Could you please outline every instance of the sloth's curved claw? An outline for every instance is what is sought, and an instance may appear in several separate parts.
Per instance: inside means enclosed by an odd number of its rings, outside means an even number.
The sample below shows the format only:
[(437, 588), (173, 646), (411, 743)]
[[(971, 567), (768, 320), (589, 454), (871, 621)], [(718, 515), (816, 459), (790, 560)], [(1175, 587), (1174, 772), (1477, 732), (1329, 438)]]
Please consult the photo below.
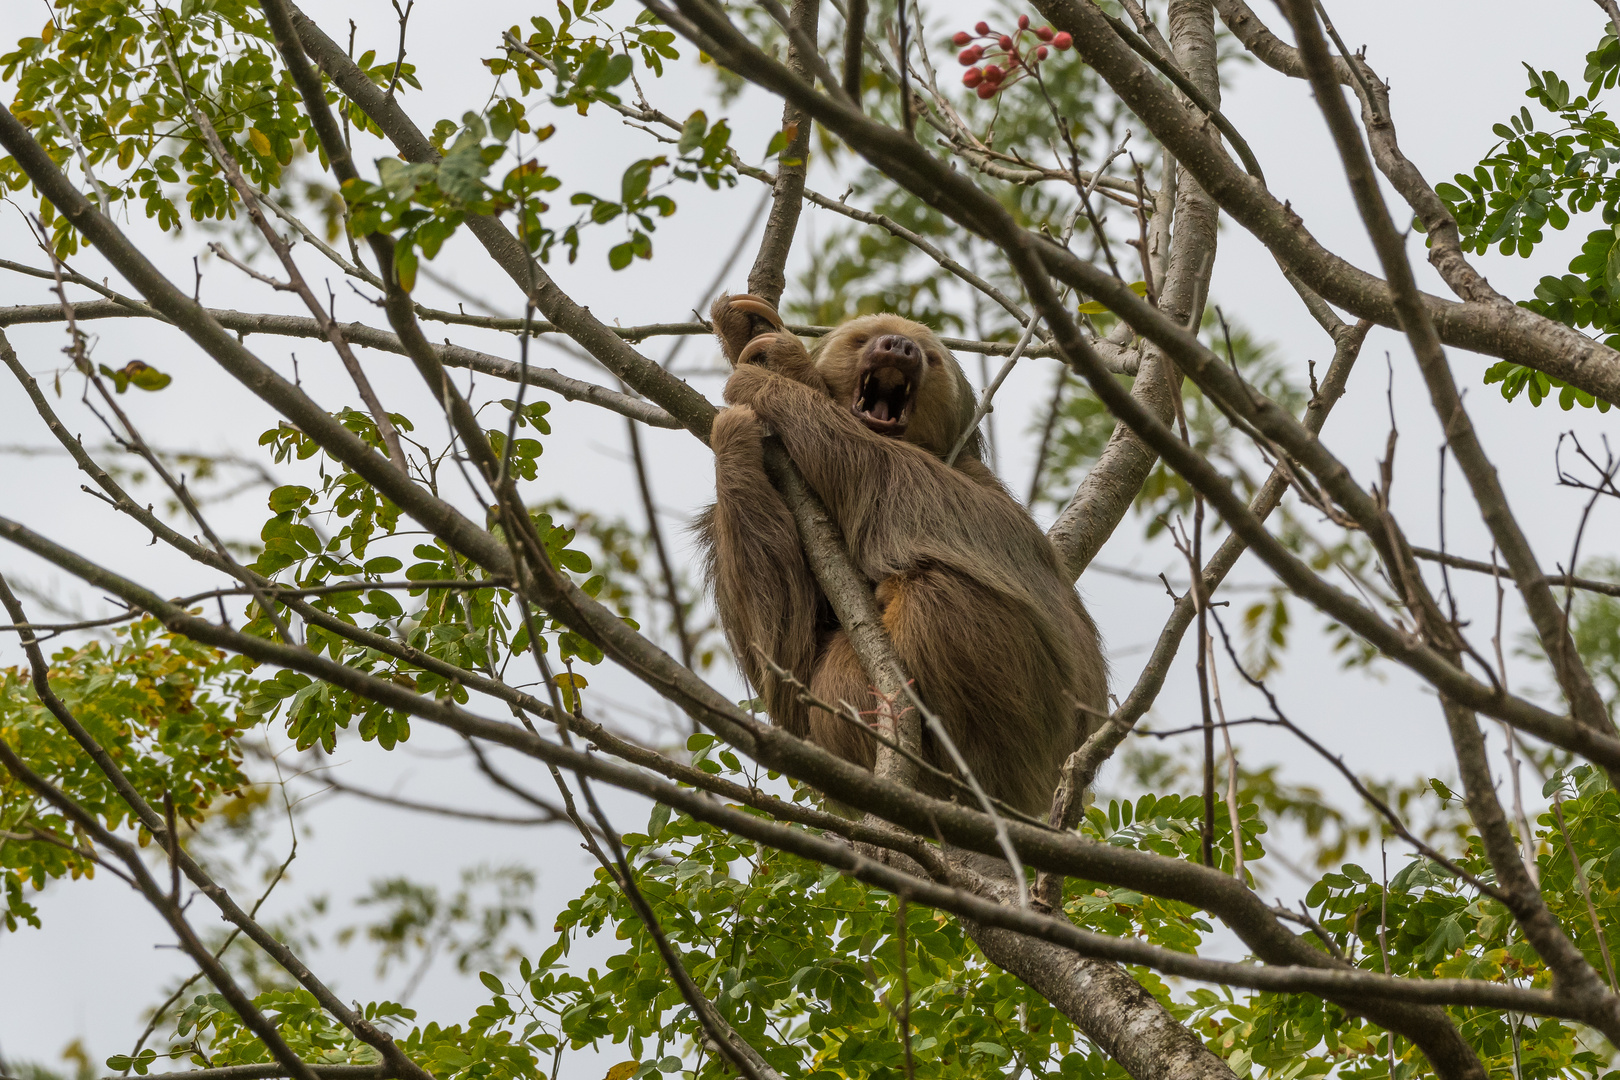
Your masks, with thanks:
[(749, 340), (739, 353), (735, 365), (740, 366), (751, 363), (760, 363), (768, 366), (769, 357), (767, 355), (772, 345), (778, 341), (778, 332), (773, 331), (765, 333), (761, 333)]
[(784, 323), (775, 308), (760, 298), (749, 294), (729, 297), (729, 303), (732, 308), (741, 310), (751, 315), (764, 319), (776, 329), (784, 329)]
[(741, 362), (741, 356), (754, 339), (764, 334), (782, 331), (784, 327), (783, 321), (774, 307), (759, 297), (747, 294), (737, 295), (721, 295), (711, 307), (711, 316), (715, 332), (728, 359), (734, 364)]

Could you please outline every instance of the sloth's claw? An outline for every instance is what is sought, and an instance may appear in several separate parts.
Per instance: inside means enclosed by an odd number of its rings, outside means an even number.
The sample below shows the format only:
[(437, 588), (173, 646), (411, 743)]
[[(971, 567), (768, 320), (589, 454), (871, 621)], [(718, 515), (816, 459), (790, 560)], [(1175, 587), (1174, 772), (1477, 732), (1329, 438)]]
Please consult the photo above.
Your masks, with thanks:
[(783, 331), (784, 324), (774, 307), (757, 296), (744, 294), (732, 296), (723, 295), (716, 300), (711, 308), (711, 316), (716, 334), (728, 359), (734, 364), (738, 364), (750, 345), (760, 336)]
[(776, 329), (782, 329), (784, 325), (777, 311), (770, 305), (758, 297), (751, 295), (742, 295), (729, 298), (732, 309), (739, 309), (751, 315), (763, 319)]
[(739, 353), (735, 365), (740, 366), (753, 362), (768, 363), (767, 354), (772, 346), (778, 339), (778, 333), (773, 331), (757, 335), (748, 342)]

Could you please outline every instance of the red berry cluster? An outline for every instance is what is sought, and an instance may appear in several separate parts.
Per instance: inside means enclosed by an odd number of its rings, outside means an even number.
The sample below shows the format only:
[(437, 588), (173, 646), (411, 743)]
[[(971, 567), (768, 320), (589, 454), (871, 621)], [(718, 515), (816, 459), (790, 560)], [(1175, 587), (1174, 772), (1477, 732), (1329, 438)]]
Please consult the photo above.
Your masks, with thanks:
[[(1061, 50), (1072, 48), (1073, 40), (1069, 32), (1056, 32), (1048, 25), (1031, 31), (1029, 16), (1021, 14), (1017, 21), (1017, 30), (1014, 34), (994, 33), (985, 21), (977, 22), (972, 34), (964, 30), (954, 35), (953, 43), (962, 49), (957, 59), (968, 68), (963, 77), (964, 85), (975, 90), (979, 98), (988, 99), (1026, 74), (1033, 73), (1037, 65), (1049, 56), (1049, 47)], [(1025, 34), (1032, 34), (1037, 43), (1022, 42)], [(988, 56), (993, 62), (978, 66)]]

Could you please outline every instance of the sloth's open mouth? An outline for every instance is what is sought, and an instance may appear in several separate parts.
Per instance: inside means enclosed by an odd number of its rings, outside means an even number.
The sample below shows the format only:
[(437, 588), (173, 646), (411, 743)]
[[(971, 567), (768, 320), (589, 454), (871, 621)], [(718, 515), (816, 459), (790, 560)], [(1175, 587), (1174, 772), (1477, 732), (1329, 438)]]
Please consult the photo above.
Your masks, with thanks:
[(895, 368), (886, 366), (866, 369), (859, 374), (852, 410), (870, 430), (882, 435), (897, 437), (903, 435), (910, 418), (916, 395), (917, 379)]

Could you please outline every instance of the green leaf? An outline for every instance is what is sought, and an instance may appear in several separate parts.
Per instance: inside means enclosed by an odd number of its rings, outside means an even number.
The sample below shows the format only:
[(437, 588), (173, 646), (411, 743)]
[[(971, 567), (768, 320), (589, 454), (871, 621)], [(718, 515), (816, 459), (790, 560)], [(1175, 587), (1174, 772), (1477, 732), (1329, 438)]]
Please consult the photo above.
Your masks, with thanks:
[(1611, 298), (1620, 297), (1620, 242), (1615, 242), (1610, 248), (1604, 264), (1604, 280)]
[(311, 488), (300, 485), (284, 485), (273, 490), (268, 498), (269, 508), (276, 513), (281, 513), (302, 507), (314, 496)]
[(417, 254), (404, 244), (398, 244), (395, 249), (394, 266), (396, 277), (401, 288), (408, 293), (414, 289), (418, 264)]
[(173, 378), (140, 360), (132, 360), (117, 372), (112, 373), (119, 393), (123, 392), (127, 385), (132, 385), (147, 391), (158, 391), (170, 384)]
[(620, 53), (613, 56), (609, 59), (603, 76), (598, 85), (605, 89), (614, 86), (622, 82), (630, 76), (632, 69), (632, 60), (627, 54)]
[(652, 169), (655, 162), (650, 159), (644, 159), (636, 162), (624, 172), (621, 184), (621, 200), (626, 204), (638, 203), (646, 194), (650, 183)]
[(655, 842), (660, 838), (668, 824), (671, 814), (671, 809), (666, 803), (656, 803), (651, 813), (647, 830), (647, 834), (651, 840)]
[(496, 975), (487, 971), (480, 971), (479, 978), (483, 985), (492, 992), (498, 994), (503, 994), (505, 990), (503, 983)]
[[(1077, 311), (1082, 314), (1105, 314), (1111, 310), (1100, 301), (1092, 301), (1079, 305)], [(1128, 284), (1131, 291), (1142, 297), (1146, 297), (1146, 281), (1138, 281)]]
[(683, 126), (678, 145), (678, 153), (684, 155), (700, 148), (707, 130), (707, 116), (701, 109), (692, 113)]

